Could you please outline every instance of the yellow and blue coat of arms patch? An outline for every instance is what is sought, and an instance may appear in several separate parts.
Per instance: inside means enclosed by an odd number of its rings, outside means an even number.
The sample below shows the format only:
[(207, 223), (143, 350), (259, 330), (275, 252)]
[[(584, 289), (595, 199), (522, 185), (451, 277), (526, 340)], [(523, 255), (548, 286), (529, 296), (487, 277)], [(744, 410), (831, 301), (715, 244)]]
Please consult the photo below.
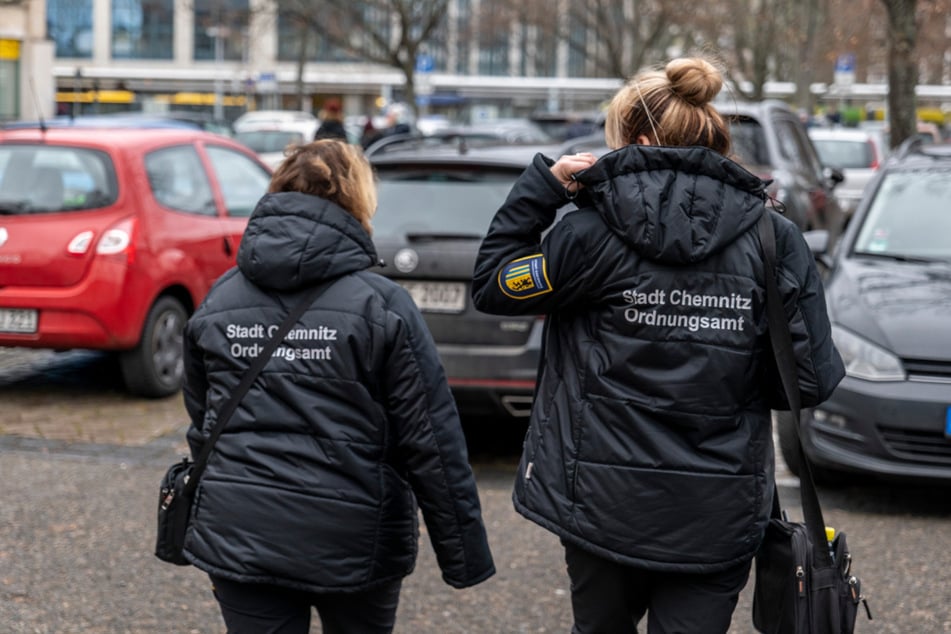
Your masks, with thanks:
[(547, 275), (546, 261), (543, 254), (536, 254), (514, 260), (503, 267), (499, 275), (499, 287), (506, 296), (516, 299), (525, 299), (553, 291)]

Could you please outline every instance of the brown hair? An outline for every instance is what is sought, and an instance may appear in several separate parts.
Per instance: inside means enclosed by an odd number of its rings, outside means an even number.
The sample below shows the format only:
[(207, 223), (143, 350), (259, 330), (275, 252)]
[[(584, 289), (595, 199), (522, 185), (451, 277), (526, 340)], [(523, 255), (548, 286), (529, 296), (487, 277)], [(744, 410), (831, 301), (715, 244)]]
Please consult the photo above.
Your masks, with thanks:
[(730, 150), (729, 128), (711, 102), (723, 86), (723, 75), (710, 61), (699, 57), (672, 59), (662, 71), (650, 70), (640, 73), (625, 84), (613, 98), (606, 113), (605, 134), (608, 145), (613, 149), (635, 143), (638, 136), (645, 135), (653, 144), (672, 146), (704, 146), (726, 155)]
[(268, 191), (272, 193), (283, 192), (299, 192), (314, 195), (334, 203), (346, 210), (360, 222), (367, 232), (372, 234), (371, 220), (377, 208), (377, 196), (373, 170), (359, 147), (334, 139), (322, 139), (307, 144), (290, 147), (286, 152), (286, 157), (273, 174)]

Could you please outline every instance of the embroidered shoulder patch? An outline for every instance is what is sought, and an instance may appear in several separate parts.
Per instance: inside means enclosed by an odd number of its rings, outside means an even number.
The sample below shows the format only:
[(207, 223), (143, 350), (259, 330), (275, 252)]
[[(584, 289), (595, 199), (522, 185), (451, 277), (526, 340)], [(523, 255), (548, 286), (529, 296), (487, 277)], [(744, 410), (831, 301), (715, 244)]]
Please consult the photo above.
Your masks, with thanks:
[(546, 262), (542, 253), (514, 260), (506, 265), (499, 274), (499, 286), (504, 294), (515, 299), (525, 299), (553, 291), (547, 276)]

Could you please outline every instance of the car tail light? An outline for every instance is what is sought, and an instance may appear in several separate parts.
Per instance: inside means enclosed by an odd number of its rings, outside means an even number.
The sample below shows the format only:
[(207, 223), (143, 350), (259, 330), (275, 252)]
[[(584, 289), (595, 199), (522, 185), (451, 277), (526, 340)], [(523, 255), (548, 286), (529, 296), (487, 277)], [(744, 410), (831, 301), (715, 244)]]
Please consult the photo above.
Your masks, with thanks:
[(135, 224), (133, 219), (129, 218), (121, 221), (104, 232), (98, 243), (96, 253), (102, 255), (111, 255), (126, 252), (130, 263), (134, 258), (134, 250), (132, 246), (132, 240)]
[(67, 253), (74, 255), (81, 255), (87, 252), (92, 242), (95, 232), (87, 230), (76, 235), (69, 243), (67, 249)]
[(869, 168), (873, 170), (877, 170), (879, 166), (879, 161), (877, 151), (875, 145), (872, 141), (867, 141), (872, 159), (870, 163)]

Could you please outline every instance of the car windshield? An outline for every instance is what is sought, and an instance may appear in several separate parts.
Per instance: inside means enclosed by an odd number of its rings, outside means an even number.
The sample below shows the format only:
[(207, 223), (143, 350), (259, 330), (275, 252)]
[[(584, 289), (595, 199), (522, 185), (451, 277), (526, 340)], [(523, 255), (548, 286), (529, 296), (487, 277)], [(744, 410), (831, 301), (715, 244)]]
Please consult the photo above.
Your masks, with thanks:
[(812, 139), (823, 165), (841, 168), (869, 168), (875, 162), (869, 142), (844, 140)]
[(235, 134), (235, 139), (257, 153), (270, 152), (282, 152), (288, 145), (295, 144), (300, 144), (304, 142), (303, 134), (296, 131), (268, 130), (260, 130), (258, 131), (248, 131), (240, 132)]
[(80, 147), (31, 144), (2, 144), (0, 148), (0, 215), (10, 215), (75, 211), (103, 207), (113, 203), (117, 196), (117, 184), (112, 162), (105, 153)]
[(900, 259), (951, 261), (951, 210), (947, 202), (951, 196), (951, 169), (923, 169), (912, 171), (895, 171), (885, 175), (877, 191), (859, 232), (854, 248), (854, 253), (860, 255), (870, 255)]
[(756, 120), (739, 117), (730, 117), (729, 120), (732, 147), (732, 151), (739, 163), (749, 166), (768, 166), (770, 162), (765, 134), (761, 125)]
[(378, 171), (378, 210), (373, 219), (374, 238), (395, 239), (433, 237), (450, 237), (480, 239), (486, 232), (493, 216), (507, 196), (518, 174), (480, 171), (476, 169), (443, 171), (426, 168), (418, 171), (384, 172)]

